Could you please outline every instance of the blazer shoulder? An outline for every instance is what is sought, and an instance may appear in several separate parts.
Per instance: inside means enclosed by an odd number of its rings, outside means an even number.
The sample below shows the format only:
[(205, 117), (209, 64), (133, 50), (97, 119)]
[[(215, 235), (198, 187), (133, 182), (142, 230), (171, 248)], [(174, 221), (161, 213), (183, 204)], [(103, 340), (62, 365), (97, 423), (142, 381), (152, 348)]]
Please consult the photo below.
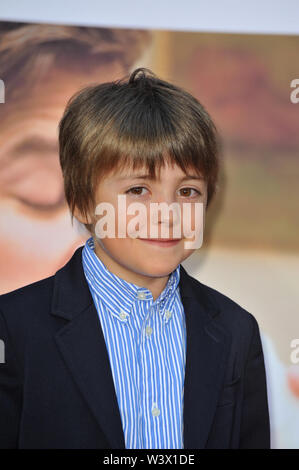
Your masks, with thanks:
[[(81, 287), (83, 274), (81, 255), (82, 247), (79, 247), (65, 264), (52, 275), (4, 294), (0, 295), (0, 314), (10, 330), (22, 338), (35, 321), (42, 329), (48, 328), (51, 316), (48, 314), (52, 312), (55, 296), (55, 291), (57, 294), (57, 287), (66, 283), (66, 291), (68, 298), (68, 302), (72, 297), (72, 289), (75, 290), (78, 286)], [(77, 283), (73, 284), (76, 279)]]
[(47, 314), (51, 308), (51, 301), (54, 275), (49, 277), (27, 285), (5, 294), (0, 295), (0, 336), (5, 342), (9, 340), (16, 356), (19, 365), (22, 371), (25, 359), (26, 344), (37, 319), (45, 319), (45, 313)]
[(48, 312), (51, 307), (51, 302), (55, 275), (53, 275), (43, 279), (19, 288), (7, 293), (0, 295), (0, 312), (5, 319), (6, 323), (16, 330), (26, 329), (26, 325), (30, 323), (30, 318), (35, 315), (35, 312), (47, 309)]
[(190, 276), (194, 285), (198, 291), (199, 295), (203, 295), (207, 300), (213, 311), (217, 313), (217, 320), (226, 325), (228, 325), (233, 329), (245, 329), (250, 332), (255, 327), (259, 325), (254, 315), (247, 310), (234, 300), (227, 295), (216, 289), (200, 281), (192, 276)]

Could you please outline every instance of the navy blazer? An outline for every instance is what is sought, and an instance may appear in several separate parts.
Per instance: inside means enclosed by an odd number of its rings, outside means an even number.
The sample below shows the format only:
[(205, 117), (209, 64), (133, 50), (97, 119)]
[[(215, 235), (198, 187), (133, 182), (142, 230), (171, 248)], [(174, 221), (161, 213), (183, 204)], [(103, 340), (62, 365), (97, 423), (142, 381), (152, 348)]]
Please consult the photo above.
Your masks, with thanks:
[[(0, 364), (0, 448), (125, 449), (125, 442), (109, 359), (101, 326), (83, 270), (80, 246), (70, 260), (55, 275), (0, 296), (0, 336), (5, 346), (5, 362)], [(181, 265), (179, 288), (185, 312), (187, 339), (183, 421), (184, 425), (184, 447), (188, 449), (249, 448), (270, 448), (270, 430), (265, 369), (259, 327), (255, 317), (226, 296), (191, 277)]]

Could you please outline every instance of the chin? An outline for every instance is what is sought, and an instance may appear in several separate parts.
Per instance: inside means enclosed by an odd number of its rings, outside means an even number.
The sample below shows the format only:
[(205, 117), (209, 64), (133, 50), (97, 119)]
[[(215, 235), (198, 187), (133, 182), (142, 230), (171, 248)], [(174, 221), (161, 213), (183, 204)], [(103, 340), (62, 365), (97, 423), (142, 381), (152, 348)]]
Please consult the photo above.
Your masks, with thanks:
[(154, 267), (152, 263), (152, 265), (145, 268), (143, 272), (148, 276), (153, 277), (163, 277), (167, 276), (177, 267), (179, 263), (175, 264), (164, 263), (158, 266), (155, 262)]

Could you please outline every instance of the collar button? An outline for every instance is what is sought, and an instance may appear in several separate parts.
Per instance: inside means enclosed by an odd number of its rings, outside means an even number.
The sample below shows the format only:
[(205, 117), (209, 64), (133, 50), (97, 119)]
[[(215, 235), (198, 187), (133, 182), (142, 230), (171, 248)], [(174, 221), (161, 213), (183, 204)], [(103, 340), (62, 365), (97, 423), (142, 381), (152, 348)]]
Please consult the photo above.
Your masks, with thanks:
[(147, 297), (146, 296), (145, 292), (138, 292), (137, 296), (139, 300), (143, 300)]
[(126, 320), (127, 318), (127, 313), (123, 311), (121, 311), (119, 315), (120, 319), (122, 320)]
[(167, 319), (171, 318), (172, 314), (172, 312), (168, 310), (166, 310), (165, 315), (165, 316)]

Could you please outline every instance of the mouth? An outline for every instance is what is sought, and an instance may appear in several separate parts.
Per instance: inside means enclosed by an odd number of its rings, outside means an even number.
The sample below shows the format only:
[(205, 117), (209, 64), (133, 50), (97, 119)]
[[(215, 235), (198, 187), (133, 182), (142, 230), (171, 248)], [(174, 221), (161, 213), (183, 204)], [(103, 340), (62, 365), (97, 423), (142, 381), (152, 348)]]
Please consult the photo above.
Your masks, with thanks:
[(153, 239), (139, 238), (140, 240), (152, 245), (160, 246), (164, 247), (168, 247), (177, 245), (181, 240), (182, 239), (164, 239), (166, 238), (158, 239), (160, 238)]

